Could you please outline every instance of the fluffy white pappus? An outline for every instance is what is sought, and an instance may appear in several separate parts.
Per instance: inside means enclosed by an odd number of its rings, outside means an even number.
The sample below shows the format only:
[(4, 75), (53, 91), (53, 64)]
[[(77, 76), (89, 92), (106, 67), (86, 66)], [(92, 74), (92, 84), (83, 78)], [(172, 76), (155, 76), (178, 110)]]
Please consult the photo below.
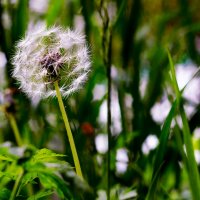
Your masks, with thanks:
[(37, 98), (46, 98), (55, 96), (56, 92), (53, 83), (58, 80), (60, 89), (61, 94), (66, 97), (80, 89), (87, 79), (87, 76), (91, 65), (89, 51), (84, 36), (77, 32), (69, 29), (66, 30), (60, 27), (53, 27), (48, 29), (44, 26), (40, 26), (26, 33), (26, 35), (16, 46), (16, 52), (12, 60), (12, 63), (14, 67), (12, 75), (20, 82), (20, 88), (32, 99)]

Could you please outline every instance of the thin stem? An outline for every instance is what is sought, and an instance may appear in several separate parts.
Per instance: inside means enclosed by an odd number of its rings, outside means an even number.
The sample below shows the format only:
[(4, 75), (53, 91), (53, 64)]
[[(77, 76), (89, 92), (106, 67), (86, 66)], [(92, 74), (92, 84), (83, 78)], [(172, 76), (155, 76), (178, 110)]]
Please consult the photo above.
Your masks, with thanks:
[(104, 0), (101, 0), (100, 2), (99, 13), (102, 19), (103, 25), (102, 45), (103, 55), (103, 59), (107, 72), (107, 81), (108, 79), (107, 88), (107, 126), (108, 140), (108, 144), (107, 163), (107, 200), (110, 200), (110, 190), (111, 184), (110, 177), (111, 173), (110, 172), (111, 152), (111, 141), (112, 137), (111, 128), (111, 84), (112, 81), (111, 76), (111, 67), (112, 47), (112, 26), (111, 26), (107, 8), (105, 4)]
[(64, 106), (61, 95), (60, 90), (58, 85), (58, 81), (55, 81), (54, 84), (56, 91), (57, 96), (59, 104), (60, 110), (62, 114), (63, 119), (67, 133), (68, 139), (69, 139), (70, 147), (71, 149), (74, 162), (76, 171), (78, 176), (83, 179), (83, 177), (81, 169), (79, 160), (75, 145), (72, 133), (70, 127), (68, 119)]
[(23, 175), (23, 168), (22, 170), (15, 182), (11, 195), (9, 199), (10, 200), (14, 200), (18, 191), (19, 186), (21, 179)]
[(111, 153), (111, 141), (112, 137), (111, 128), (111, 122), (112, 118), (111, 113), (111, 81), (112, 83), (111, 76), (111, 55), (112, 37), (112, 32), (110, 29), (110, 32), (108, 44), (108, 48), (107, 61), (108, 61), (107, 66), (107, 70), (108, 88), (107, 106), (108, 110), (107, 117), (107, 122), (108, 140), (108, 172), (108, 191), (107, 197), (108, 195), (108, 200), (110, 199), (110, 184), (111, 186), (110, 177), (110, 171)]
[(20, 146), (22, 146), (23, 143), (21, 138), (20, 135), (17, 125), (16, 121), (12, 113), (7, 113), (8, 118), (10, 122), (12, 130), (13, 130), (17, 145)]

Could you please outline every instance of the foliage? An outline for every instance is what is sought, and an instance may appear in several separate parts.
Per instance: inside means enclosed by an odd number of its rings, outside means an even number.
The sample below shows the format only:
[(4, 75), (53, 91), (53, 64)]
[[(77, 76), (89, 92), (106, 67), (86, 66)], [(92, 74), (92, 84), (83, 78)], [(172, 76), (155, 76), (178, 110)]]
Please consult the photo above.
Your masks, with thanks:
[[(72, 190), (70, 184), (70, 182), (79, 180), (79, 182), (76, 186), (77, 190), (81, 191), (80, 189), (81, 187), (83, 192), (90, 192), (89, 187), (82, 187), (83, 183), (82, 182), (73, 171), (73, 168), (62, 158), (66, 157), (62, 154), (57, 154), (46, 148), (38, 150), (34, 147), (30, 146), (24, 147), (13, 147), (9, 144), (3, 143), (0, 148), (1, 156), (1, 189), (2, 187), (1, 195), (3, 199), (9, 199), (9, 197), (12, 193), (16, 193), (16, 199), (27, 199), (27, 195), (29, 199), (44, 199), (44, 197), (48, 198), (55, 193), (61, 199), (72, 199)], [(34, 185), (41, 185), (41, 189), (35, 194), (32, 190)], [(12, 186), (14, 182), (17, 183), (18, 176), (20, 179), (16, 187), (16, 191), (12, 190)], [(66, 177), (65, 180), (63, 179), (64, 175)], [(28, 194), (26, 190), (24, 190), (28, 188)]]

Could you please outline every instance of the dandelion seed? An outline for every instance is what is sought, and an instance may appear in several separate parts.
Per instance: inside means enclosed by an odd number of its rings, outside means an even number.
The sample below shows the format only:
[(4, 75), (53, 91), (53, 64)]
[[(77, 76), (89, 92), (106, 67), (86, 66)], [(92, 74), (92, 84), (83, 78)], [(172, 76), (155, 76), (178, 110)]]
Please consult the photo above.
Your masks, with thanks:
[(55, 89), (52, 83), (59, 81), (60, 91), (63, 96), (67, 96), (81, 88), (84, 82), (86, 81), (88, 73), (90, 69), (90, 63), (89, 52), (83, 35), (69, 29), (65, 30), (60, 27), (53, 27), (48, 29), (44, 26), (40, 27), (37, 27), (33, 30), (31, 32), (27, 32), (25, 38), (20, 41), (17, 45), (17, 50), (15, 56), (13, 57), (12, 64), (14, 65), (13, 76), (15, 78), (20, 82), (20, 87), (31, 99), (38, 98), (45, 98), (56, 95)]

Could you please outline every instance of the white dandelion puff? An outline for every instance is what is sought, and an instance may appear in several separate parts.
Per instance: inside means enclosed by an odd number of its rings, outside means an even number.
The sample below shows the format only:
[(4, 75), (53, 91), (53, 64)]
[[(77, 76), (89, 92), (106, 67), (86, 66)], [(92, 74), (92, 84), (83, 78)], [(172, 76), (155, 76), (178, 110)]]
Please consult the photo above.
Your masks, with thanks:
[(60, 87), (60, 91), (63, 96), (67, 96), (81, 88), (83, 84), (87, 79), (88, 72), (90, 71), (90, 60), (89, 51), (84, 36), (77, 32), (69, 29), (65, 30), (60, 27), (53, 27), (48, 29), (44, 26), (38, 27), (28, 32), (25, 37), (16, 45), (16, 53), (12, 59), (12, 63), (14, 66), (13, 73), (13, 77), (17, 79), (20, 83), (20, 88), (31, 98), (45, 98), (57, 95), (55, 89), (52, 83), (58, 80)]

